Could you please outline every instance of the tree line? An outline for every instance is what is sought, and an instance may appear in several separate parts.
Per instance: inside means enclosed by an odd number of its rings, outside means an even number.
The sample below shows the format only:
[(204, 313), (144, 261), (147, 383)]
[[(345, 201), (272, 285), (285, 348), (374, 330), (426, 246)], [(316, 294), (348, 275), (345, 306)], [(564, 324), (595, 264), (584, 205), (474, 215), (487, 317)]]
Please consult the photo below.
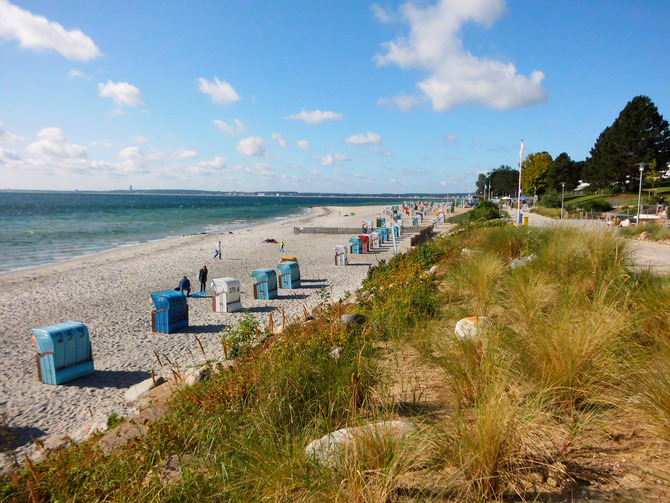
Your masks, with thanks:
[[(645, 167), (643, 184), (654, 187), (660, 183), (663, 173), (668, 171), (670, 159), (670, 127), (650, 98), (646, 96), (637, 96), (627, 103), (614, 122), (601, 133), (585, 161), (573, 161), (565, 151), (553, 159), (548, 152), (530, 153), (522, 163), (521, 182), (522, 194), (534, 194), (541, 195), (548, 191), (574, 190), (581, 181), (589, 184), (589, 190), (611, 189), (615, 192), (624, 191), (635, 187), (639, 180), (639, 168), (642, 163)], [(517, 194), (519, 171), (507, 165), (502, 165), (485, 174), (480, 174), (476, 182), (477, 194), (498, 197)]]

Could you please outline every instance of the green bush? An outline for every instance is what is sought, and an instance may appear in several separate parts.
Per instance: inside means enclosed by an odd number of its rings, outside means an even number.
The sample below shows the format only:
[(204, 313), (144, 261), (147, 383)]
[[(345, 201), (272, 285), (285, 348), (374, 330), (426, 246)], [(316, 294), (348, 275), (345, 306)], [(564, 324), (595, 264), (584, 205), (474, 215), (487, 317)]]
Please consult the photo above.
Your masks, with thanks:
[(581, 210), (588, 212), (600, 212), (611, 211), (613, 208), (609, 202), (604, 199), (596, 199), (587, 201), (581, 204)]
[(227, 357), (233, 359), (246, 353), (249, 348), (250, 343), (257, 337), (258, 329), (259, 324), (252, 315), (248, 311), (244, 311), (244, 315), (237, 327), (227, 326), (222, 329), (223, 335), (222, 345), (224, 345), (225, 351)]
[(499, 206), (487, 200), (481, 200), (477, 206), (467, 213), (469, 222), (484, 221), (499, 219), (501, 216)]
[(550, 208), (561, 208), (561, 196), (558, 192), (551, 190), (547, 190), (542, 196), (540, 200), (540, 204), (545, 207)]

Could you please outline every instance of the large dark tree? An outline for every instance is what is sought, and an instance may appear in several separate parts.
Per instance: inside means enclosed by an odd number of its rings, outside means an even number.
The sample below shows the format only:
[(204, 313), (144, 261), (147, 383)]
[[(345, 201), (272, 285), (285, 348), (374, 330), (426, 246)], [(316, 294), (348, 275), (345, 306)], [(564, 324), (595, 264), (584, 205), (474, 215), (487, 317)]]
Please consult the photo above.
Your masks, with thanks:
[(645, 96), (637, 96), (628, 103), (611, 126), (605, 129), (598, 138), (587, 159), (583, 176), (594, 188), (605, 188), (616, 184), (623, 189), (629, 184), (635, 184), (639, 176), (639, 168), (636, 163), (648, 163), (656, 159), (658, 165), (665, 166), (670, 159), (670, 131), (667, 122), (658, 111), (651, 99)]
[(518, 183), (519, 171), (507, 165), (501, 165), (501, 166), (492, 170), (488, 175), (490, 186), (492, 190), (492, 195), (495, 197), (515, 195), (518, 190)]
[(560, 154), (552, 162), (546, 175), (546, 181), (547, 189), (559, 192), (562, 190), (562, 183), (565, 183), (565, 189), (570, 191), (575, 189), (578, 185), (582, 175), (581, 174), (584, 162), (583, 161), (577, 162), (572, 160), (566, 152)]

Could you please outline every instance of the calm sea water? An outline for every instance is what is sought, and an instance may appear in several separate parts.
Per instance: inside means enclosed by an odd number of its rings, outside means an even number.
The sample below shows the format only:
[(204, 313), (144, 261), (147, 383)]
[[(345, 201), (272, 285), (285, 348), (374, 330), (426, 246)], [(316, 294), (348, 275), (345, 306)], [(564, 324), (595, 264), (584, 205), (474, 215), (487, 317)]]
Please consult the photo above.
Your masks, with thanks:
[(252, 225), (271, 220), (304, 214), (311, 206), (399, 204), (399, 199), (347, 197), (309, 197), (186, 195), (48, 193), (11, 193), (0, 193), (0, 271), (13, 270), (81, 256), (121, 246), (194, 233), (212, 233)]

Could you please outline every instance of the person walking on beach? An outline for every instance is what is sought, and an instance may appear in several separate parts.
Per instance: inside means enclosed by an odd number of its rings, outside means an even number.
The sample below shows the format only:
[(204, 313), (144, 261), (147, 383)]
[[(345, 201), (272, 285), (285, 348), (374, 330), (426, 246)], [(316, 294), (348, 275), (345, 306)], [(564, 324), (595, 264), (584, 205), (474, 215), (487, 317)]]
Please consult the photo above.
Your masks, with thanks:
[(198, 274), (198, 277), (200, 281), (200, 292), (205, 292), (206, 290), (206, 286), (208, 271), (206, 265), (204, 265), (201, 269)]
[(215, 249), (215, 253), (213, 258), (215, 259), (218, 257), (220, 261), (222, 259), (221, 246), (221, 242), (219, 239), (217, 247)]
[(280, 243), (280, 252), (284, 252), (284, 242), (283, 239)]
[(188, 276), (184, 276), (180, 281), (179, 283), (178, 290), (183, 293), (185, 292), (186, 297), (190, 296), (190, 292), (191, 288), (190, 282), (187, 277)]

